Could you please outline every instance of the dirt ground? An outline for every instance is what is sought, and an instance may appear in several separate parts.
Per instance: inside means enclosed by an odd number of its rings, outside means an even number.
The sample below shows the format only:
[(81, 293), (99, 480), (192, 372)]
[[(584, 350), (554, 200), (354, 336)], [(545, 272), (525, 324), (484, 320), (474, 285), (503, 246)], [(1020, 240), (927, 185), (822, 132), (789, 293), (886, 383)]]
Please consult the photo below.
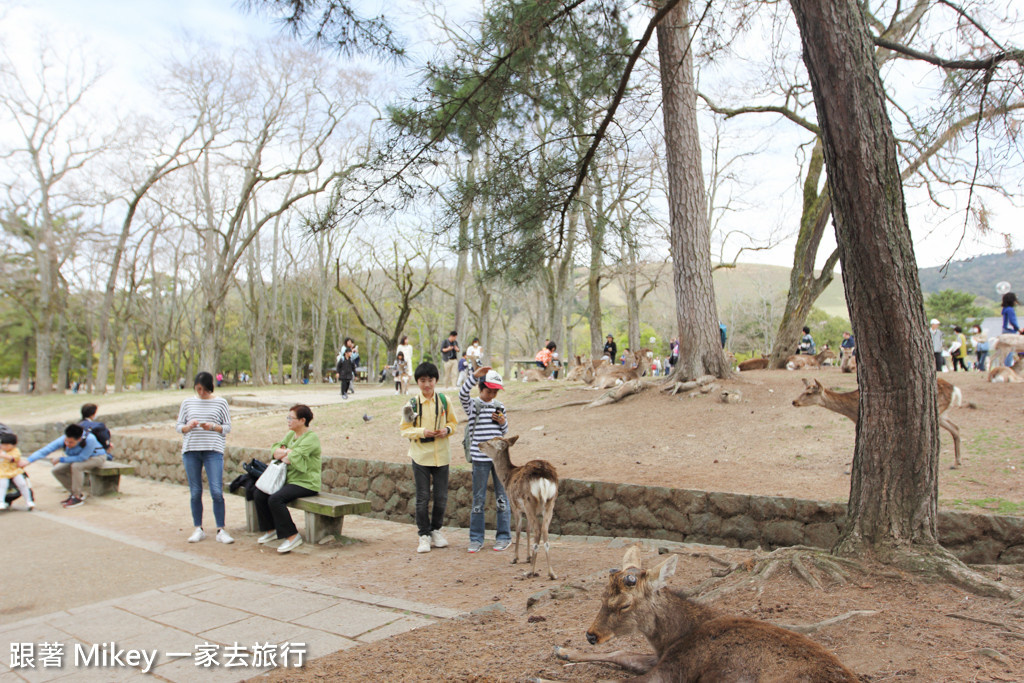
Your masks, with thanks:
[[(609, 568), (619, 566), (627, 543), (622, 539), (556, 538), (551, 552), (558, 580), (521, 578), (522, 565), (510, 565), (511, 551), (467, 554), (468, 533), (462, 529), (445, 530), (452, 546), (425, 554), (415, 554), (415, 529), (407, 525), (358, 517), (346, 518), (344, 531), (348, 543), (300, 548), (284, 557), (254, 542), (256, 535), (244, 532), (243, 500), (236, 496), (227, 496), (227, 522), (236, 544), (186, 543), (191, 530), (186, 487), (127, 477), (118, 496), (90, 499), (84, 507), (60, 511), (58, 484), (46, 475), (34, 479), (40, 509), (191, 554), (206, 562), (313, 581), (476, 613), (317, 659), (301, 670), (278, 670), (270, 680), (304, 683), (386, 681), (524, 681), (534, 676), (567, 681), (589, 681), (621, 675), (614, 667), (594, 664), (566, 665), (551, 656), (554, 644), (588, 649), (584, 634), (597, 612)], [(813, 590), (785, 565), (769, 581), (724, 596), (711, 604), (722, 610), (785, 625), (811, 624), (855, 610), (872, 611), (820, 630), (811, 637), (831, 650), (865, 682), (1024, 681), (1024, 605), (972, 595), (943, 583), (932, 583), (883, 567), (870, 565), (840, 585), (819, 574), (824, 588)], [(720, 565), (709, 556), (735, 563), (755, 556), (753, 551), (671, 543), (680, 560), (671, 587), (688, 590), (706, 582)], [(987, 575), (1024, 591), (1024, 566), (982, 568)], [(635, 636), (593, 648), (649, 650), (644, 640)], [(658, 548), (669, 544), (644, 542), (644, 560), (658, 562)], [(3, 516), (10, 523), (28, 514), (16, 509)], [(725, 579), (722, 585), (738, 584), (744, 576), (741, 571)]]

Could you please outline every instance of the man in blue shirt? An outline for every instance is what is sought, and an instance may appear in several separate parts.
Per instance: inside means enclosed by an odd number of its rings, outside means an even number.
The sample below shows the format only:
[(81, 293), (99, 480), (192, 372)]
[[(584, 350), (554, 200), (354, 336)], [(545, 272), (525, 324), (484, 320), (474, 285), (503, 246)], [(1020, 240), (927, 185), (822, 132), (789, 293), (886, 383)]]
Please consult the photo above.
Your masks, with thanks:
[[(70, 494), (69, 498), (62, 502), (62, 506), (66, 508), (76, 507), (83, 504), (83, 495), (84, 473), (102, 467), (108, 457), (103, 447), (92, 433), (86, 434), (80, 425), (73, 424), (66, 427), (63, 437), (59, 437), (47, 445), (31, 454), (27, 459), (30, 464), (47, 456), (53, 465), (53, 475)], [(62, 448), (63, 455), (55, 453)]]

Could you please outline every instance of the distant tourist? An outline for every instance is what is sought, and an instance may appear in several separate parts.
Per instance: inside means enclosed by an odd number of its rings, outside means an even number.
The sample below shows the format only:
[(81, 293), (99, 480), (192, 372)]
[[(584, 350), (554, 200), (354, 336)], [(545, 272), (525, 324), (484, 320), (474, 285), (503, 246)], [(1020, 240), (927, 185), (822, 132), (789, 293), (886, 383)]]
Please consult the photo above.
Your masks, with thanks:
[(95, 420), (98, 409), (97, 404), (87, 403), (82, 406), (80, 410), (82, 419), (78, 424), (88, 433), (92, 433), (102, 445), (108, 456), (109, 460), (113, 454), (111, 442), (111, 435), (109, 430), (104, 423)]
[(396, 358), (398, 352), (399, 352), (404, 354), (404, 358), (408, 366), (410, 375), (414, 366), (414, 351), (412, 346), (409, 342), (409, 338), (407, 335), (403, 335), (396, 349)]
[(445, 386), (456, 386), (458, 360), (460, 356), (460, 349), (457, 338), (458, 332), (452, 329), (447, 337), (441, 343), (440, 348), (443, 365)]
[[(1021, 331), (1015, 311), (1015, 306), (1021, 303), (1014, 292), (1008, 292), (1002, 296), (1002, 334), (1020, 333)], [(1014, 363), (1014, 353), (1010, 352), (1004, 361), (1004, 365), (1011, 367)]]
[(930, 322), (930, 333), (932, 345), (936, 366), (936, 371), (940, 372), (944, 369), (943, 348), (943, 344), (942, 333), (940, 329), (940, 320), (932, 318)]
[(474, 371), (482, 365), (483, 357), (483, 349), (478, 338), (474, 338), (466, 352), (466, 357), (470, 364), (470, 370)]
[(344, 400), (348, 400), (348, 394), (352, 391), (351, 386), (356, 370), (356, 365), (353, 359), (353, 352), (351, 348), (344, 348), (342, 357), (338, 362), (336, 368), (340, 385), (340, 394)]
[(976, 361), (975, 365), (977, 370), (982, 371), (986, 370), (986, 363), (990, 347), (988, 339), (979, 325), (975, 325), (971, 329), (972, 336), (971, 341), (975, 351), (976, 357)]
[(807, 325), (802, 328), (803, 333), (804, 333), (798, 346), (798, 354), (809, 355), (816, 355), (816, 345), (810, 329)]
[(617, 346), (612, 335), (608, 334), (606, 337), (606, 342), (603, 348), (603, 357), (606, 357), (610, 364), (615, 364), (617, 357)]
[(952, 363), (953, 371), (957, 371), (958, 366), (966, 372), (967, 368), (965, 362), (967, 351), (967, 341), (962, 329), (959, 325), (954, 327), (955, 338), (950, 348), (950, 354)]

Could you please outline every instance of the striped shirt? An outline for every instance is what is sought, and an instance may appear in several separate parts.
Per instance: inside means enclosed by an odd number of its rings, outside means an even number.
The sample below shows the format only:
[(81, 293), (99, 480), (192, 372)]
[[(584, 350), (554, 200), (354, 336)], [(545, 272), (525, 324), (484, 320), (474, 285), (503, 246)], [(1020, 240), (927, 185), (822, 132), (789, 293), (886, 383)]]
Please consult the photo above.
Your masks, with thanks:
[[(222, 398), (217, 397), (208, 399), (190, 398), (183, 400), (180, 408), (176, 426), (176, 430), (183, 435), (182, 452), (199, 451), (213, 451), (223, 453), (225, 449), (225, 437), (230, 431), (230, 414), (227, 402)], [(210, 423), (222, 426), (222, 432), (205, 430), (198, 426), (188, 432), (183, 432), (183, 428), (192, 420), (196, 420), (200, 423)]]
[[(504, 424), (499, 424), (491, 419), (496, 407), (494, 402), (485, 402), (471, 398), (470, 392), (479, 380), (471, 373), (467, 373), (467, 377), (460, 389), (459, 394), (460, 401), (469, 419), (466, 428), (467, 432), (473, 430), (471, 450), (471, 457), (474, 462), (491, 462), (491, 459), (482, 453), (479, 448), (479, 444), (496, 437), (502, 437), (506, 435), (508, 430), (508, 421), (507, 416)], [(479, 418), (477, 421), (477, 413), (479, 409)]]

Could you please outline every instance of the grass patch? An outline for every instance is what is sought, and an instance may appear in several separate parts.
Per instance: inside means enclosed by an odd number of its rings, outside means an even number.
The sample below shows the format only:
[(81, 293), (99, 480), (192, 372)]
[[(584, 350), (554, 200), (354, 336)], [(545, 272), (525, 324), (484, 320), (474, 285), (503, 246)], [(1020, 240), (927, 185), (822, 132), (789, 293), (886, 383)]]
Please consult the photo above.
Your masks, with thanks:
[(979, 508), (987, 512), (1002, 515), (1012, 515), (1019, 516), (1024, 515), (1024, 502), (1017, 502), (998, 497), (988, 497), (990, 498), (970, 499), (954, 499), (947, 502), (950, 507), (965, 510), (969, 510), (973, 508)]

